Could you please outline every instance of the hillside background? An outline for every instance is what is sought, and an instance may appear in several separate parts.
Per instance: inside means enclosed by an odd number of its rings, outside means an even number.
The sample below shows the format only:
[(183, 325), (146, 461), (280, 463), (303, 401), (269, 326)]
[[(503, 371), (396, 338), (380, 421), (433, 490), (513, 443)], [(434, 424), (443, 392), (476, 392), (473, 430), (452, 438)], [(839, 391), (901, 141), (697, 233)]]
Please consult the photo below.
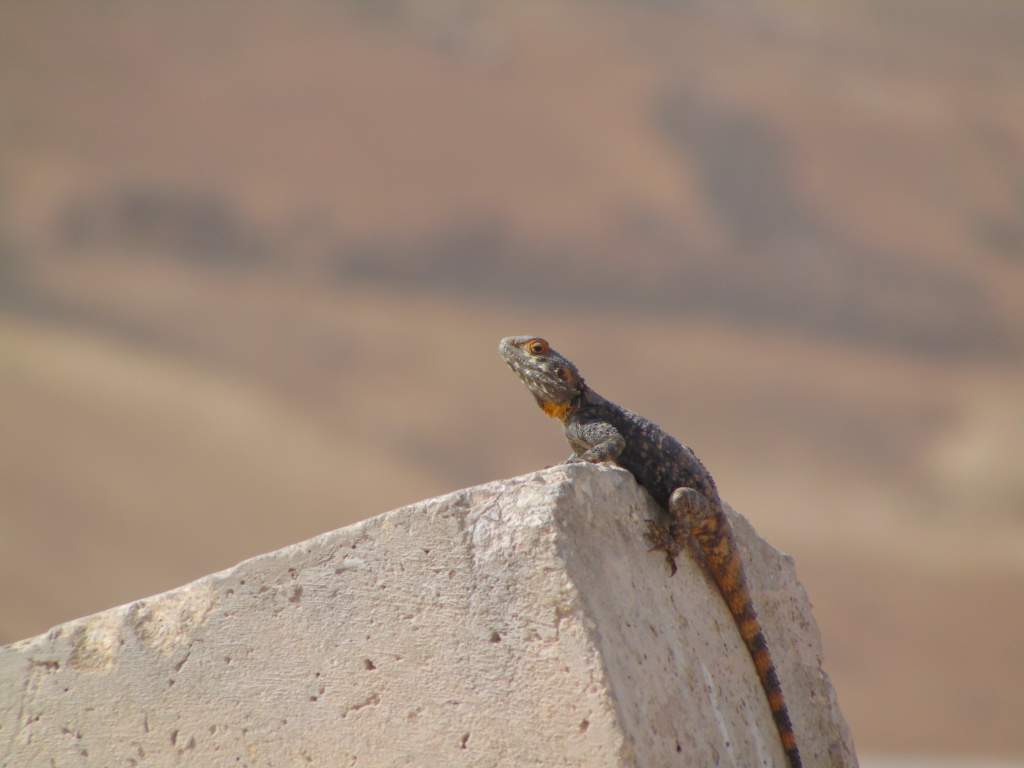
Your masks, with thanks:
[(37, 633), (60, 621), (169, 588), (247, 557), (433, 494), (554, 464), (565, 456), (564, 441), (495, 354), (499, 336), (539, 332), (576, 361), (595, 389), (653, 418), (697, 448), (726, 496), (773, 544), (793, 554), (823, 630), (827, 664), (861, 753), (1024, 756), (1024, 611), (1024, 5), (992, 0), (791, 0), (511, 3), (296, 0), (288, 5), (230, 0), (212, 4), (41, 2), (0, 6), (0, 643)]

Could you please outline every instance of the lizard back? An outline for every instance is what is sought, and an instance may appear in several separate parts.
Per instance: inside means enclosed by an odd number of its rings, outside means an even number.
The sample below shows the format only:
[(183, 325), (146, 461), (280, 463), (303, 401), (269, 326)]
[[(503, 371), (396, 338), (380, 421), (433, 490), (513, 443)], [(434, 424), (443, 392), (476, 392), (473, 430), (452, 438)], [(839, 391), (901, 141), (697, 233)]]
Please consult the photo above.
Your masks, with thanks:
[(690, 487), (698, 491), (714, 504), (721, 504), (713, 478), (690, 448), (666, 432), (653, 422), (601, 396), (588, 387), (582, 395), (579, 410), (569, 418), (581, 421), (605, 421), (612, 424), (625, 438), (625, 447), (615, 462), (632, 473), (639, 484), (645, 487), (662, 508), (667, 510), (670, 496), (677, 487)]

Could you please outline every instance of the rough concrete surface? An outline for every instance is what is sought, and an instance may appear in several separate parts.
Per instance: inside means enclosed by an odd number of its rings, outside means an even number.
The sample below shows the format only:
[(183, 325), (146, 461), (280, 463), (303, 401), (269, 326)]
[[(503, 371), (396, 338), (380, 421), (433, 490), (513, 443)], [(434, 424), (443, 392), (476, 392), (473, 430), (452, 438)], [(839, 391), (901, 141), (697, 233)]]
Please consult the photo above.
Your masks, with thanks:
[[(58, 626), (48, 633), (0, 649), (0, 766), (530, 766), (785, 766), (783, 752), (752, 664), (722, 600), (689, 557), (671, 579), (661, 555), (646, 552), (643, 521), (657, 510), (627, 472), (613, 467), (570, 465), (467, 489), (421, 502), (253, 559), (169, 592)], [(822, 666), (819, 634), (791, 561), (760, 540), (742, 517), (732, 517), (807, 766), (856, 766), (852, 741)]]

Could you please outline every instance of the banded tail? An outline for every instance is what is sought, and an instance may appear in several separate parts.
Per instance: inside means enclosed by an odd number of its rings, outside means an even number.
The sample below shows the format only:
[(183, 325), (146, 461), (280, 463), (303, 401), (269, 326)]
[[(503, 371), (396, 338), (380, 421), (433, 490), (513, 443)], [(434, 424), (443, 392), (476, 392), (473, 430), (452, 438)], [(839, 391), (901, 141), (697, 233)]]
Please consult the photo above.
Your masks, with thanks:
[(708, 503), (705, 513), (698, 516), (691, 528), (692, 535), (701, 550), (702, 559), (722, 594), (752, 659), (768, 701), (790, 768), (802, 768), (802, 763), (791, 721), (780, 684), (761, 625), (751, 599), (749, 589), (739, 553), (736, 548), (730, 525), (721, 510), (708, 509)]
[[(734, 588), (728, 593), (725, 588), (726, 581), (713, 572), (714, 579), (718, 582), (744, 642), (748, 649), (768, 700), (769, 705), (791, 768), (801, 768), (802, 764), (796, 743), (795, 734), (775, 667), (768, 649), (765, 637), (750, 597), (744, 574), (740, 568), (732, 583)], [(739, 562), (739, 555), (734, 551), (729, 565)], [(724, 577), (737, 572), (726, 570)]]

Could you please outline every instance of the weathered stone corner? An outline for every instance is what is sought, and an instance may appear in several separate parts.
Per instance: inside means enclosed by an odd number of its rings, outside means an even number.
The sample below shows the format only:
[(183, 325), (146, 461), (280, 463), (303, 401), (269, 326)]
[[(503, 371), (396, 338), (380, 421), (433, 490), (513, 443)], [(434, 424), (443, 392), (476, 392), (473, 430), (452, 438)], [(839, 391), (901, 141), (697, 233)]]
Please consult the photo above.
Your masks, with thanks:
[[(292, 766), (780, 766), (786, 765), (771, 716), (747, 652), (720, 597), (687, 557), (671, 579), (661, 557), (647, 552), (642, 530), (654, 504), (627, 472), (614, 468), (574, 464), (471, 488), (406, 507), (242, 563), (172, 591), (55, 627), (51, 632), (0, 649), (0, 766)], [(732, 517), (762, 621), (777, 664), (807, 766), (856, 766), (852, 741), (822, 666), (819, 634), (791, 561), (760, 540), (742, 517)]]

